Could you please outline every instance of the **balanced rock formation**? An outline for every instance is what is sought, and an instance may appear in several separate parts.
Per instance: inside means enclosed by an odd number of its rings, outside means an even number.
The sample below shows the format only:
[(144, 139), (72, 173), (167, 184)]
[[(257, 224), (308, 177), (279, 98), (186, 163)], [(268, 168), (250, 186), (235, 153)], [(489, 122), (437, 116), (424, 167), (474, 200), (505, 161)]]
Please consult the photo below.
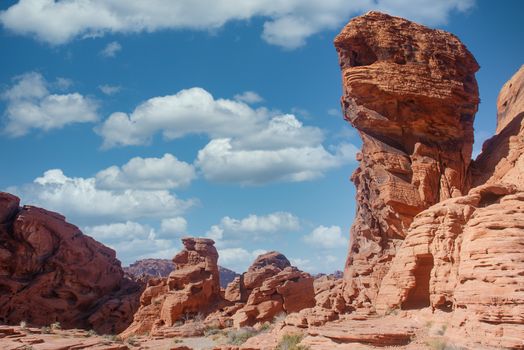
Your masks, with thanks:
[(138, 306), (138, 300), (141, 290), (139, 285), (124, 278), (124, 273), (114, 251), (82, 233), (77, 227), (66, 222), (62, 215), (32, 206), (19, 207), (19, 198), (7, 193), (0, 193), (0, 323), (17, 324), (23, 321), (36, 326), (45, 326), (58, 321), (65, 328), (89, 328), (105, 334), (120, 332), (128, 326)]
[(171, 272), (167, 278), (153, 278), (149, 280), (146, 289), (140, 299), (140, 307), (135, 315), (133, 323), (123, 334), (124, 337), (135, 334), (152, 333), (150, 334), (162, 333), (162, 328), (171, 327), (184, 318), (194, 317), (198, 314), (206, 314), (213, 310), (221, 299), (218, 267), (217, 263), (218, 255), (213, 240), (202, 238), (188, 238), (181, 239), (185, 248), (172, 259), (176, 269)]
[(343, 86), (342, 106), (345, 118), (358, 130), (363, 142), (362, 150), (356, 158), (361, 162), (351, 178), (357, 189), (358, 210), (351, 231), (351, 241), (344, 276), (346, 282), (344, 297), (355, 307), (370, 306), (378, 293), (380, 282), (387, 272), (391, 261), (416, 215), (432, 205), (446, 199), (463, 195), (469, 190), (468, 172), (473, 142), (473, 121), (479, 100), (477, 84), (474, 75), (479, 67), (473, 56), (455, 36), (442, 30), (434, 30), (403, 19), (376, 12), (370, 12), (350, 21), (335, 39), (342, 74)]

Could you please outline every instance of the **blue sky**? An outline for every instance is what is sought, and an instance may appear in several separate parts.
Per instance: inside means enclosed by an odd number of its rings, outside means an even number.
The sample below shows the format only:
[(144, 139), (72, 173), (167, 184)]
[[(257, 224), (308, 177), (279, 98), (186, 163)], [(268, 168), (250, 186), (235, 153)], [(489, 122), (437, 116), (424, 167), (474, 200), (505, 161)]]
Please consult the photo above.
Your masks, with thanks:
[(344, 267), (350, 228), (355, 212), (354, 187), (348, 180), (355, 166), (354, 155), (360, 145), (358, 136), (341, 117), (338, 100), (341, 94), (340, 75), (332, 39), (349, 19), (370, 9), (382, 10), (456, 33), (476, 57), (481, 67), (477, 76), (482, 100), (475, 124), (478, 153), (482, 141), (494, 132), (496, 120), (496, 97), (502, 85), (524, 62), (520, 18), (524, 5), (517, 0), (503, 2), (463, 0), (431, 1), (382, 0), (272, 1), (252, 0), (233, 4), (229, 1), (80, 1), (24, 0), (0, 2), (0, 101), (1, 119), (0, 158), (2, 165), (0, 188), (20, 195), (24, 204), (33, 204), (61, 212), (85, 232), (115, 249), (124, 266), (142, 257), (171, 258), (180, 248), (180, 237), (187, 235), (208, 236), (216, 239), (222, 265), (242, 272), (262, 250), (279, 250), (300, 267), (311, 272), (331, 272)]

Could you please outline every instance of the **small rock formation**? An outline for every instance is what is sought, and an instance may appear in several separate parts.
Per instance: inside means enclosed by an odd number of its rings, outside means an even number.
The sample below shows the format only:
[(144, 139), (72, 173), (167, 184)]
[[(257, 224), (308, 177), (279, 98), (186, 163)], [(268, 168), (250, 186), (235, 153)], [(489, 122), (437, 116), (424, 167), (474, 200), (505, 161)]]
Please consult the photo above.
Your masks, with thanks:
[(226, 292), (226, 297), (233, 294), (232, 290), (236, 290), (233, 295), (240, 296), (240, 301), (246, 301), (245, 306), (236, 312), (232, 317), (234, 326), (239, 327), (270, 321), (276, 316), (282, 313), (294, 313), (306, 308), (315, 306), (313, 279), (310, 275), (293, 267), (285, 256), (277, 252), (269, 252), (258, 257), (243, 276), (231, 283)]
[(473, 141), (473, 121), (479, 100), (477, 84), (474, 75), (479, 67), (474, 58), (456, 36), (441, 30), (434, 30), (403, 19), (376, 12), (371, 12), (350, 21), (333, 42), (338, 52), (343, 84), (342, 106), (345, 118), (358, 130), (363, 142), (362, 150), (357, 157), (361, 164), (351, 177), (357, 188), (357, 215), (351, 230), (351, 241), (344, 276), (346, 282), (345, 297), (356, 307), (370, 306), (378, 293), (379, 283), (388, 271), (389, 265), (415, 216), (428, 207), (443, 200), (465, 194), (469, 188), (468, 173)]
[(125, 278), (120, 263), (116, 258), (115, 252), (85, 235), (75, 226), (66, 222), (64, 217), (59, 214), (31, 206), (19, 207), (19, 198), (7, 193), (0, 192), (0, 323), (17, 324), (23, 321), (36, 326), (46, 326), (57, 321), (65, 328), (88, 328), (106, 334), (120, 332), (128, 326), (138, 306), (138, 300), (141, 290), (139, 285)]
[[(157, 259), (151, 258), (149, 259), (145, 259), (139, 260), (127, 267), (124, 267), (124, 272), (134, 279), (142, 280), (143, 279), (148, 279), (152, 277), (167, 277), (172, 271), (174, 267), (172, 260), (166, 259)], [(241, 276), (233, 271), (218, 265), (219, 271), (221, 288), (226, 288), (228, 284), (232, 282), (236, 277)]]
[(140, 300), (140, 307), (135, 315), (133, 323), (122, 335), (126, 337), (135, 334), (143, 334), (149, 332), (153, 334), (162, 333), (162, 328), (171, 327), (184, 318), (193, 317), (200, 313), (203, 315), (209, 313), (221, 299), (218, 267), (217, 263), (218, 255), (213, 240), (202, 238), (188, 238), (181, 239), (185, 248), (172, 259), (176, 269), (171, 272), (167, 278), (151, 278)]

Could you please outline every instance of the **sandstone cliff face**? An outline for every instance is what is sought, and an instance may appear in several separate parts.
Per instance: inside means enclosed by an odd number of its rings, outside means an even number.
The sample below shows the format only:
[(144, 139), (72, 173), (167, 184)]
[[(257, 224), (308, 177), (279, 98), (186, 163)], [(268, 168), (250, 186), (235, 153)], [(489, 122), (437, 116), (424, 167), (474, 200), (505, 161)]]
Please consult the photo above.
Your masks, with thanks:
[(477, 84), (474, 75), (479, 66), (464, 45), (453, 35), (440, 30), (433, 30), (400, 18), (375, 12), (371, 12), (349, 22), (335, 40), (343, 81), (342, 105), (345, 118), (358, 130), (363, 142), (362, 151), (358, 156), (360, 163), (352, 178), (357, 188), (357, 215), (351, 230), (351, 241), (345, 272), (345, 298), (356, 307), (369, 306), (377, 295), (380, 282), (387, 272), (390, 263), (414, 218), (419, 212), (440, 201), (465, 194), (469, 188), (468, 175), (473, 139), (473, 121), (479, 100)]
[(483, 151), (477, 158), (472, 166), (472, 172), (473, 184), (476, 186), (486, 183), (494, 184), (501, 183), (510, 183), (515, 185), (521, 189), (524, 185), (524, 66), (522, 66), (518, 72), (504, 85), (499, 95), (497, 103), (498, 112), (497, 115), (497, 134), (485, 142), (483, 146)]
[(218, 255), (213, 240), (201, 238), (182, 238), (184, 249), (173, 258), (173, 262), (176, 268), (171, 272), (167, 278), (153, 278), (149, 280), (146, 289), (140, 299), (140, 307), (134, 317), (133, 323), (122, 335), (127, 336), (148, 333), (162, 333), (163, 328), (174, 326), (176, 322), (181, 321), (185, 318), (194, 317), (200, 313), (205, 314), (210, 312), (221, 299), (218, 267), (217, 263)]
[(378, 312), (383, 313), (395, 308), (416, 309), (428, 306), (453, 312), (453, 324), (459, 333), (484, 346), (521, 348), (524, 340), (524, 249), (524, 183), (521, 169), (524, 135), (522, 120), (524, 105), (518, 97), (520, 91), (524, 90), (523, 68), (503, 87), (499, 99), (499, 115), (496, 135), (485, 143), (483, 152), (472, 167), (474, 182), (483, 181), (487, 183), (474, 188), (465, 196), (446, 200), (427, 209), (416, 217), (383, 282), (375, 305)]
[(30, 206), (19, 207), (19, 198), (6, 193), (0, 193), (0, 321), (13, 324), (25, 321), (33, 325), (42, 326), (57, 322), (67, 328), (90, 328), (102, 333), (114, 333), (119, 332), (128, 326), (138, 305), (138, 298), (141, 291), (139, 285), (124, 278), (120, 263), (115, 256), (115, 252), (83, 234), (77, 227), (66, 222), (64, 217), (59, 214)]

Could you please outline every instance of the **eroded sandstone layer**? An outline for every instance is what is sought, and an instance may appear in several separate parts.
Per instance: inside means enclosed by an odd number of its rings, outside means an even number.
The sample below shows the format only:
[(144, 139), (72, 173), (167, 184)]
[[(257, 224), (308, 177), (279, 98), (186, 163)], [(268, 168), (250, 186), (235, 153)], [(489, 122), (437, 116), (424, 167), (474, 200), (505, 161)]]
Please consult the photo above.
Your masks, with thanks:
[(453, 323), (456, 332), (483, 346), (514, 348), (524, 348), (524, 182), (522, 176), (524, 133), (524, 105), (519, 95), (524, 89), (523, 68), (503, 87), (499, 97), (497, 134), (485, 143), (482, 153), (473, 166), (474, 183), (484, 179), (484, 184), (474, 188), (465, 196), (449, 199), (435, 205), (417, 215), (383, 282), (375, 305), (378, 312), (385, 313), (395, 308), (416, 309), (428, 306), (454, 312)]
[(335, 43), (342, 72), (343, 94), (341, 101), (345, 118), (358, 130), (363, 142), (362, 149), (357, 158), (361, 163), (351, 178), (357, 189), (357, 215), (351, 230), (351, 242), (345, 270), (345, 298), (355, 307), (370, 306), (378, 293), (380, 282), (387, 272), (391, 261), (415, 216), (423, 210), (440, 201), (467, 193), (469, 186), (468, 173), (473, 141), (473, 121), (479, 100), (477, 84), (474, 75), (479, 67), (474, 58), (456, 36), (441, 30), (434, 30), (403, 19), (376, 12), (370, 12), (350, 21), (336, 38)]
[(65, 328), (85, 328), (108, 334), (120, 332), (128, 326), (138, 306), (138, 300), (141, 290), (139, 285), (125, 278), (120, 263), (115, 256), (115, 252), (82, 233), (77, 227), (66, 222), (64, 217), (59, 214), (30, 206), (19, 207), (20, 198), (0, 191), (0, 323), (17, 324), (23, 321), (36, 326), (46, 326), (57, 321)]

